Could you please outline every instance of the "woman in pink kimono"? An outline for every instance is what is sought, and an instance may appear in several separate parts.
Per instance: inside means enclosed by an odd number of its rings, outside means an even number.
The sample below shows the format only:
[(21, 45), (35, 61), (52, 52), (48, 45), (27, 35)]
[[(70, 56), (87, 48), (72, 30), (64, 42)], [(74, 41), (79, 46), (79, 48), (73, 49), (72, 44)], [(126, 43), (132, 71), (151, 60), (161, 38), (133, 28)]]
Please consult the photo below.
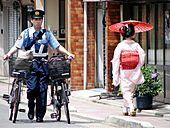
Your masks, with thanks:
[(120, 28), (120, 32), (124, 39), (124, 40), (119, 43), (116, 48), (114, 52), (114, 56), (111, 62), (112, 62), (112, 66), (113, 80), (113, 85), (116, 86), (120, 85), (123, 97), (123, 114), (125, 115), (136, 116), (136, 112), (133, 103), (133, 95), (137, 84), (141, 84), (144, 82), (144, 78), (142, 72), (141, 73), (141, 68), (144, 63), (145, 56), (145, 52), (144, 51), (139, 44), (134, 41), (135, 32), (134, 27), (135, 26), (131, 24), (127, 24), (127, 25)]

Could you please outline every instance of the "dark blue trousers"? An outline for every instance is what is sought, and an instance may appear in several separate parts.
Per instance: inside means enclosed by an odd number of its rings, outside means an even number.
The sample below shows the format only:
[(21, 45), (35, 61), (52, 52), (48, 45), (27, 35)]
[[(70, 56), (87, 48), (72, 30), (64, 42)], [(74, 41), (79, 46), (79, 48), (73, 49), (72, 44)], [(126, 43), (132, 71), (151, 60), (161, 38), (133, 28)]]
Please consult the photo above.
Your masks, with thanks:
[(27, 84), (27, 95), (29, 111), (30, 111), (34, 112), (35, 104), (36, 106), (36, 117), (38, 117), (43, 118), (46, 112), (47, 97), (48, 79), (48, 66), (47, 62), (42, 61), (41, 59), (37, 59), (36, 61), (33, 61), (32, 67), (29, 78), (28, 77)]

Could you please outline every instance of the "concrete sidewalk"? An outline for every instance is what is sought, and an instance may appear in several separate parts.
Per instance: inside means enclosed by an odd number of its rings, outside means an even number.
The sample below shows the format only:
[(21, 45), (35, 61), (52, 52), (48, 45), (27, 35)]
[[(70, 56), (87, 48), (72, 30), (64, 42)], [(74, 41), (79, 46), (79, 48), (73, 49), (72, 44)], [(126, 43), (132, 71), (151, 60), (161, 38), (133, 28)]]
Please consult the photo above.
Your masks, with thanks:
[[(122, 114), (121, 110), (122, 100), (121, 98), (113, 97), (107, 97), (100, 99), (101, 93), (106, 93), (105, 89), (98, 88), (98, 89), (85, 90), (75, 91), (71, 92), (69, 108), (70, 108), (70, 114), (75, 115), (98, 120), (103, 120), (107, 123), (111, 123), (115, 124), (120, 127), (125, 128), (166, 128), (170, 126), (170, 106), (169, 104), (165, 104), (154, 102), (153, 105), (153, 109), (151, 110), (142, 110), (139, 114), (138, 112), (136, 117), (124, 116)], [(13, 79), (14, 78), (10, 78), (10, 79), (6, 77), (0, 76), (0, 96), (3, 96), (3, 94), (8, 94), (10, 88), (9, 83), (11, 83)], [(26, 92), (23, 93), (23, 99), (21, 99), (27, 103), (26, 94)], [(85, 110), (88, 106), (88, 109), (93, 106), (93, 110)], [(80, 110), (82, 109), (79, 107), (84, 107), (84, 110)], [(49, 97), (48, 96), (48, 101), (50, 101)], [(98, 103), (98, 107), (94, 107), (97, 106)]]
[[(72, 92), (72, 97), (75, 97), (80, 98), (85, 100), (89, 100), (93, 102), (103, 104), (108, 105), (113, 107), (115, 112), (114, 114), (110, 114), (109, 116), (105, 118), (105, 122), (109, 123), (113, 123), (121, 127), (126, 128), (166, 128), (170, 126), (170, 105), (168, 104), (164, 104), (156, 102), (153, 103), (153, 109), (151, 110), (142, 110), (139, 114), (138, 112), (136, 117), (124, 116), (122, 114), (122, 108), (121, 110), (122, 102), (123, 102), (121, 98), (112, 97), (104, 98), (106, 99), (101, 99), (100, 100), (99, 95), (106, 90), (102, 89), (92, 89), (90, 90), (83, 90)], [(94, 95), (91, 94), (95, 93), (94, 94)], [(98, 91), (98, 95), (97, 93)]]

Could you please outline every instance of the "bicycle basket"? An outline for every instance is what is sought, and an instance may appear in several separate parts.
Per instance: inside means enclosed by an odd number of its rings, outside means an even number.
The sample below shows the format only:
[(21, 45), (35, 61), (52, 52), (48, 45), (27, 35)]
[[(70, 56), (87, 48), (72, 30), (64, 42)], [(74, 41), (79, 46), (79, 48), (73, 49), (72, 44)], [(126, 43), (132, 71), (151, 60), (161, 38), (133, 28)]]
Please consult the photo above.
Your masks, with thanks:
[(60, 56), (55, 56), (51, 57), (48, 63), (49, 72), (49, 76), (53, 79), (57, 79), (60, 78), (64, 79), (66, 78), (70, 78), (70, 63), (69, 61), (64, 58), (66, 57)]
[(18, 59), (15, 60), (14, 69), (19, 70), (23, 70), (30, 71), (32, 63), (33, 62), (29, 59), (16, 58)]

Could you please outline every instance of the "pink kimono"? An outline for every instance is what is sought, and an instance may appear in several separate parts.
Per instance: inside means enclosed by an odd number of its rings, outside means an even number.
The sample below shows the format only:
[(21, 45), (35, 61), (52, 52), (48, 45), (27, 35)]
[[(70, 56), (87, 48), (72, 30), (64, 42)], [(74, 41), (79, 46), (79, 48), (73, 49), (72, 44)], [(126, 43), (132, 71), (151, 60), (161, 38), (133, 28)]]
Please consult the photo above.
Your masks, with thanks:
[[(130, 110), (134, 110), (133, 99), (133, 94), (135, 90), (135, 86), (138, 84), (142, 84), (144, 82), (144, 78), (142, 73), (141, 70), (141, 66), (144, 64), (145, 54), (144, 50), (142, 49), (140, 45), (133, 40), (129, 39), (125, 39), (127, 40), (124, 40), (118, 44), (114, 52), (114, 56), (111, 62), (112, 62), (113, 71), (112, 69), (113, 77), (113, 84), (114, 86), (118, 86), (120, 84), (121, 89), (123, 96), (124, 101), (123, 106), (125, 109), (130, 108)], [(124, 51), (130, 50), (139, 52), (138, 53), (138, 61), (136, 66), (132, 69), (123, 69), (120, 60), (121, 60), (120, 57), (121, 53), (124, 49)], [(129, 59), (128, 57), (127, 59)]]

